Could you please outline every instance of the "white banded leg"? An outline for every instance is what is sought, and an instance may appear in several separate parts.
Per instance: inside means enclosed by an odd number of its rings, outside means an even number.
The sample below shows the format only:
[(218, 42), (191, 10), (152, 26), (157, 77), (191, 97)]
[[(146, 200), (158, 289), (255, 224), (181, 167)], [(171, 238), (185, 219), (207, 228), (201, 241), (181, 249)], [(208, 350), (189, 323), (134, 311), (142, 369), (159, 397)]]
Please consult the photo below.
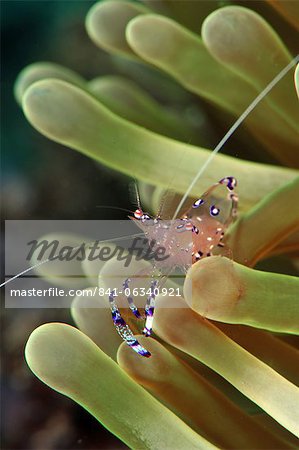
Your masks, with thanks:
[(141, 319), (142, 317), (142, 316), (134, 302), (134, 301), (131, 295), (126, 295), (126, 291), (127, 289), (130, 293), (129, 283), (132, 281), (130, 280), (132, 279), (128, 278), (124, 281), (123, 285), (123, 289), (129, 305), (130, 310), (131, 310), (137, 319)]
[(116, 295), (114, 290), (109, 296), (109, 300), (113, 322), (118, 333), (121, 337), (127, 344), (131, 348), (140, 355), (146, 357), (150, 357), (151, 353), (144, 348), (138, 341), (135, 337), (132, 331), (125, 321), (122, 317), (115, 300)]
[(145, 325), (143, 330), (143, 334), (147, 337), (149, 337), (152, 333), (152, 327), (155, 307), (156, 291), (158, 284), (158, 280), (155, 280), (151, 281), (151, 286), (150, 288), (151, 292), (147, 299), (145, 307), (145, 318), (146, 316)]

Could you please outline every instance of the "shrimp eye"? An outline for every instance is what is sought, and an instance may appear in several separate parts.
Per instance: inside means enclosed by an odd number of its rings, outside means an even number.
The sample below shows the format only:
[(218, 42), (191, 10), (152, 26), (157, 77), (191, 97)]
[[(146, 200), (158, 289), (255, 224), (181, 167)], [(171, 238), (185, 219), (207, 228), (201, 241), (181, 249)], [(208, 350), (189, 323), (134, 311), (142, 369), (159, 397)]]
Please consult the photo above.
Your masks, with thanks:
[(215, 206), (216, 205), (212, 205), (210, 208), (210, 212), (211, 216), (215, 217), (216, 216), (220, 213), (220, 209)]
[(136, 209), (134, 213), (134, 217), (139, 220), (143, 217), (143, 211), (140, 209)]
[(200, 199), (197, 200), (193, 203), (192, 208), (197, 208), (203, 204), (204, 202), (204, 200)]

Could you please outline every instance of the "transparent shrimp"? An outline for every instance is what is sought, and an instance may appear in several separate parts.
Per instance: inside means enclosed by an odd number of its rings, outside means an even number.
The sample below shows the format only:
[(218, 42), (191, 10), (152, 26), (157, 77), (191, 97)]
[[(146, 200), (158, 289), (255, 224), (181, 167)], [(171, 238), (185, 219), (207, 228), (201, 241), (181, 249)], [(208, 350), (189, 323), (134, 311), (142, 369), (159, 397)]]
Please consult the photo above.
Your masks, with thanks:
[[(171, 221), (162, 221), (160, 215), (153, 218), (142, 210), (139, 195), (137, 190), (137, 208), (132, 218), (148, 238), (158, 246), (162, 246), (168, 251), (169, 257), (162, 263), (153, 262), (153, 273), (158, 271), (159, 277), (163, 278), (163, 269), (167, 273), (177, 267), (185, 271), (193, 264), (205, 257), (210, 257), (215, 246), (224, 247), (223, 239), (226, 229), (236, 216), (238, 197), (234, 190), (237, 184), (236, 179), (232, 176), (227, 176), (211, 187), (199, 198), (192, 205), (181, 218), (175, 219), (185, 203), (192, 189), (217, 154), (232, 135), (259, 103), (299, 60), (299, 54), (287, 65), (278, 74), (251, 103), (230, 128), (211, 153), (190, 184), (178, 205)], [(155, 304), (155, 295), (151, 294), (147, 300), (145, 307), (145, 316), (141, 316), (140, 320), (145, 318), (145, 324), (143, 332), (146, 336), (151, 336)], [(150, 353), (137, 342), (134, 349), (140, 355), (149, 357)], [(124, 335), (123, 339), (131, 347), (131, 340)], [(151, 285), (159, 286), (158, 280), (152, 280)]]
[[(187, 272), (191, 265), (205, 257), (211, 256), (214, 246), (224, 246), (222, 241), (225, 231), (236, 215), (238, 197), (234, 190), (237, 184), (235, 177), (226, 177), (211, 187), (197, 200), (191, 206), (181, 218), (167, 221), (158, 216), (152, 218), (148, 213), (144, 213), (140, 207), (135, 212), (133, 217), (129, 216), (139, 227), (152, 244), (151, 247), (153, 252), (158, 248), (163, 248), (167, 250), (167, 258), (160, 260), (152, 260), (153, 270), (149, 277), (151, 281), (151, 292), (146, 301), (144, 315), (140, 315), (139, 311), (133, 302), (131, 296), (128, 300), (130, 309), (138, 319), (145, 319), (143, 334), (147, 337), (151, 335), (155, 308), (156, 288), (161, 285), (161, 280), (166, 278), (169, 274), (177, 268), (183, 272)], [(118, 311), (114, 297), (110, 296), (112, 316), (117, 331), (128, 345), (140, 355), (150, 357), (149, 353), (136, 339), (132, 340), (132, 332)]]

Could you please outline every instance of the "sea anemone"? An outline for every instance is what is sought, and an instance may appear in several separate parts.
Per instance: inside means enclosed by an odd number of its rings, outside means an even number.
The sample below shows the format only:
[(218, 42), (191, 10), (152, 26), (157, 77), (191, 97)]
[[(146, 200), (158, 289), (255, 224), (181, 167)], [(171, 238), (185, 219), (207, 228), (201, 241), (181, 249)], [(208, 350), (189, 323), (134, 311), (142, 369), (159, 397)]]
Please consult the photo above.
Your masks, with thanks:
[[(251, 160), (240, 159), (235, 153), (217, 155), (190, 192), (195, 199), (213, 183), (228, 175), (238, 178), (239, 218), (229, 229), (225, 241), (234, 259), (218, 255), (206, 258), (193, 265), (186, 278), (183, 297), (159, 299), (154, 325), (155, 339), (139, 338), (153, 356), (145, 360), (120, 342), (113, 328), (109, 309), (101, 307), (101, 298), (94, 298), (92, 309), (82, 295), (74, 300), (72, 314), (78, 329), (63, 323), (47, 323), (33, 331), (26, 345), (26, 359), (30, 368), (42, 381), (80, 404), (131, 448), (167, 449), (216, 448), (293, 448), (299, 435), (298, 353), (290, 336), (299, 333), (298, 278), (285, 272), (283, 259), (276, 274), (265, 270), (268, 258), (282, 254), (295, 265), (298, 248), (299, 212), (296, 206), (299, 194), (298, 159), (298, 104), (291, 70), (246, 118), (239, 143), (241, 155)], [(150, 93), (159, 92), (160, 97), (178, 99), (183, 88), (190, 92), (190, 102), (203, 124), (198, 127), (186, 112), (181, 115), (161, 104), (133, 81), (116, 74), (87, 81), (69, 69), (50, 63), (35, 63), (24, 69), (16, 82), (15, 95), (30, 123), (46, 137), (80, 152), (107, 166), (139, 180), (142, 199), (154, 213), (167, 189), (172, 188), (176, 200), (180, 199), (199, 169), (207, 161), (215, 134), (207, 133), (212, 121), (223, 130), (238, 117), (274, 77), (291, 62), (295, 45), (297, 2), (265, 2), (255, 8), (233, 5), (218, 8), (217, 2), (146, 1), (146, 5), (117, 0), (107, 0), (94, 5), (87, 15), (86, 30), (95, 44), (111, 53), (121, 69), (137, 79), (147, 79)], [(119, 269), (110, 261), (110, 265), (96, 268), (101, 283), (105, 286), (107, 274)], [(86, 286), (96, 270), (82, 264)], [(294, 84), (299, 91), (298, 69)], [(267, 21), (256, 10), (260, 7)], [(40, 270), (47, 276), (45, 264)]]

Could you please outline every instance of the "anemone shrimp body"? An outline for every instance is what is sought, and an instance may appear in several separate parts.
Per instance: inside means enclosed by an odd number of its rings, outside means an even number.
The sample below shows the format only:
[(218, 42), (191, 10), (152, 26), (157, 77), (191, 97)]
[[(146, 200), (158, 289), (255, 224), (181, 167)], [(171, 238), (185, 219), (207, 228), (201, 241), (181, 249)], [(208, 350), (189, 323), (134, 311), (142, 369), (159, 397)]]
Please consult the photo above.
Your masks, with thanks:
[[(165, 221), (159, 216), (152, 218), (139, 207), (131, 218), (142, 230), (150, 243), (153, 253), (160, 248), (166, 250), (166, 259), (154, 259), (152, 272), (149, 276), (150, 281), (149, 292), (144, 309), (145, 313), (142, 315), (129, 294), (127, 298), (130, 309), (137, 319), (145, 319), (143, 332), (144, 336), (150, 336), (152, 332), (156, 293), (156, 289), (163, 278), (169, 274), (177, 267), (185, 272), (194, 263), (205, 257), (211, 256), (214, 246), (224, 246), (222, 239), (225, 231), (236, 215), (237, 195), (233, 192), (237, 181), (232, 177), (225, 177), (210, 188), (197, 200), (193, 204), (181, 218)], [(152, 356), (135, 338), (130, 328), (121, 316), (115, 300), (115, 294), (111, 293), (109, 297), (113, 321), (118, 333), (135, 352), (146, 357)], [(125, 279), (123, 286), (128, 289), (131, 279)]]
[(177, 266), (186, 272), (193, 262), (191, 257), (193, 249), (192, 233), (191, 229), (188, 229), (188, 222), (181, 219), (177, 219), (173, 221), (158, 219), (148, 219), (144, 222), (131, 218), (142, 231), (150, 244), (153, 252), (157, 252), (159, 249), (163, 249), (165, 253), (165, 258), (152, 260), (153, 269), (161, 273), (165, 272), (169, 272)]
[(161, 261), (154, 261), (153, 264), (156, 269), (169, 269), (169, 272), (173, 268), (178, 267), (183, 271), (187, 271), (193, 263), (204, 257), (210, 256), (214, 247), (224, 245), (222, 241), (226, 230), (236, 214), (237, 200), (237, 195), (233, 192), (237, 181), (232, 177), (226, 177), (211, 187), (197, 200), (192, 205), (181, 218), (172, 220), (164, 220), (159, 217), (153, 219), (146, 213), (139, 209), (135, 211), (134, 217), (130, 217), (142, 230), (149, 241), (153, 243), (152, 248), (154, 252), (160, 247), (165, 248), (167, 257)]

